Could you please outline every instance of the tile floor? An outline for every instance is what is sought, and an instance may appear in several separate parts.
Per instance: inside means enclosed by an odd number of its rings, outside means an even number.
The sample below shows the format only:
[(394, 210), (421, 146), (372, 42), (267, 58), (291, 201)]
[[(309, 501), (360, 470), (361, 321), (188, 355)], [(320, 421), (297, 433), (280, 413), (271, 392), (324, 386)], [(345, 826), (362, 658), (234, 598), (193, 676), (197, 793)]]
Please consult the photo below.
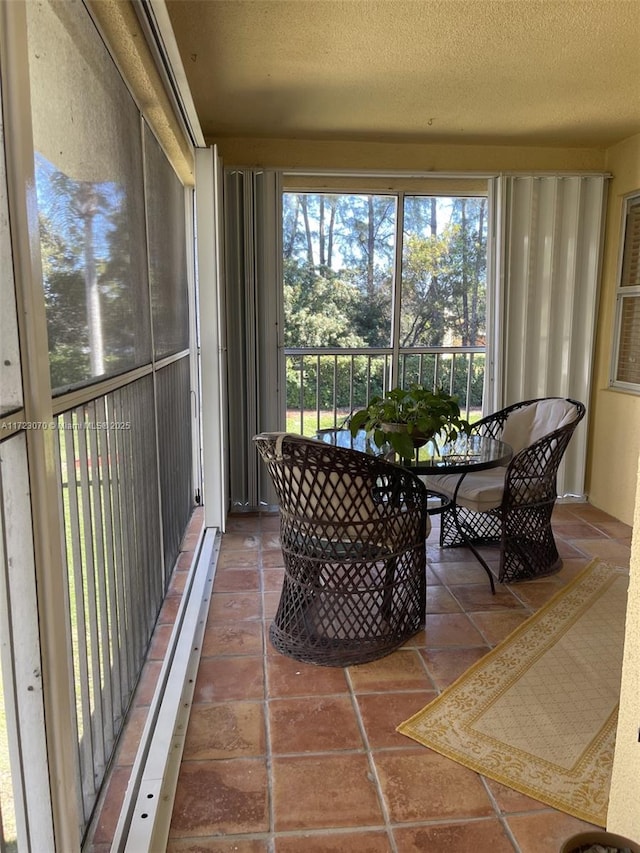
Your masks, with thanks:
[[(596, 556), (621, 566), (629, 566), (631, 529), (587, 504), (564, 504), (556, 507), (554, 530), (565, 563), (560, 573), (538, 581), (499, 587), (492, 597), (485, 573), (464, 549), (441, 550), (437, 545), (437, 516), (428, 544), (427, 629), (391, 655), (372, 663), (345, 669), (318, 667), (280, 656), (268, 644), (267, 628), (276, 608), (283, 569), (276, 516), (231, 516), (222, 543), (170, 828), (168, 853), (413, 853), (485, 853), (558, 853), (563, 840), (589, 826), (477, 774), (395, 732), (396, 725), (418, 710), (508, 634)], [(133, 762), (137, 710), (142, 721), (144, 694), (137, 701), (114, 775), (122, 790), (127, 761)], [(118, 813), (117, 795), (98, 824), (93, 851), (102, 853)], [(150, 683), (162, 648), (162, 623), (148, 666)]]

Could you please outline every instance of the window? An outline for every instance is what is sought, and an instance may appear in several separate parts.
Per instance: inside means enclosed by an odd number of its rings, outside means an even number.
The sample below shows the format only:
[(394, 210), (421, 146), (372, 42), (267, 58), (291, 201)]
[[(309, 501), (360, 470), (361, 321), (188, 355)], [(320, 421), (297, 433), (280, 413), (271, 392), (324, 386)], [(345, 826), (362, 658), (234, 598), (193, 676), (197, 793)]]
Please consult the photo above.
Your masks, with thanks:
[(625, 211), (623, 240), (617, 301), (615, 347), (612, 382), (613, 386), (640, 392), (640, 194), (627, 199)]
[(487, 195), (457, 196), (390, 192), (378, 193), (283, 192), (283, 263), (284, 331), (287, 383), (287, 429), (305, 433), (344, 419), (352, 409), (396, 385), (441, 386), (458, 397), (462, 409), (481, 411), (483, 395), (486, 331)]
[(29, 67), (40, 241), (47, 320), (51, 381), (54, 395), (136, 367), (151, 361), (151, 327), (147, 275), (140, 114), (89, 17), (81, 13), (81, 3), (27, 3)]

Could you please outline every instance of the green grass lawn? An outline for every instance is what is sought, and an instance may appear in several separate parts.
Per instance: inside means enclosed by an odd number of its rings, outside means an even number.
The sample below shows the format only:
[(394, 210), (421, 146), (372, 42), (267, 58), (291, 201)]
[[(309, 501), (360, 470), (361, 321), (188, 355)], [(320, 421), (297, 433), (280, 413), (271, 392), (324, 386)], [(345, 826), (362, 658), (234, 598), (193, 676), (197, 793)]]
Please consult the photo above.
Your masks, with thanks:
[[(321, 410), (318, 421), (318, 416), (315, 410), (308, 410), (304, 411), (303, 426), (301, 430), (301, 421), (300, 410), (287, 410), (286, 424), (285, 428), (287, 432), (309, 436), (313, 436), (318, 428), (323, 429), (333, 428), (335, 423), (338, 427), (342, 426), (344, 421), (350, 415), (349, 410), (339, 410), (334, 421), (334, 415), (333, 411), (327, 410)], [(482, 412), (478, 409), (470, 411), (469, 422), (473, 423), (477, 422), (482, 416)]]

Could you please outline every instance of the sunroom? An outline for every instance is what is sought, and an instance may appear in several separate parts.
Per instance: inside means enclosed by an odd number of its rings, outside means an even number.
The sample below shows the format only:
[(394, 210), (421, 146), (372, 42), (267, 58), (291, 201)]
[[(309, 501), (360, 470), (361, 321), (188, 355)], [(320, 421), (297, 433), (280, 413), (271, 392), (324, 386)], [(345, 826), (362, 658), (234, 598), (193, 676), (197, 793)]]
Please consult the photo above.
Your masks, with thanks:
[[(607, 829), (640, 840), (637, 779), (638, 557), (629, 536), (636, 527), (640, 412), (638, 354), (640, 146), (639, 13), (634, 2), (514, 3), (372, 3), (21, 0), (0, 7), (0, 57), (3, 154), (0, 179), (1, 322), (0, 441), (0, 630), (2, 641), (1, 849), (25, 851), (225, 849), (224, 835), (241, 850), (414, 850), (419, 830), (437, 845), (446, 824), (461, 830), (452, 849), (558, 849), (526, 846), (531, 828), (517, 829), (531, 805), (502, 808), (500, 792), (482, 793), (492, 809), (397, 818), (383, 784), (374, 810), (342, 821), (277, 815), (274, 804), (293, 798), (267, 772), (295, 758), (275, 748), (300, 709), (295, 693), (261, 693), (270, 678), (225, 630), (237, 620), (273, 667), (263, 629), (273, 611), (281, 569), (273, 494), (251, 441), (260, 430), (307, 432), (341, 419), (379, 383), (444, 382), (485, 415), (512, 401), (558, 395), (582, 400), (588, 410), (563, 463), (557, 521), (565, 562), (572, 571), (595, 555), (630, 567), (624, 667)], [(286, 267), (287, 216), (295, 216), (302, 245), (305, 216), (328, 220), (344, 212), (333, 243), (336, 271), (365, 227), (387, 235), (376, 246), (376, 276), (389, 299), (374, 326), (383, 333), (330, 342), (293, 328)], [(472, 333), (408, 337), (409, 265), (427, 257), (406, 248), (424, 230), (436, 238), (435, 213), (457, 233), (467, 228), (485, 301)], [(260, 734), (237, 772), (256, 772), (260, 817), (179, 822), (211, 780), (209, 764), (232, 759), (218, 749), (190, 761), (189, 720), (194, 698), (206, 706), (204, 728), (224, 728), (215, 680), (240, 684), (234, 697)], [(487, 632), (456, 651), (436, 649), (443, 680), (426, 664), (430, 690), (420, 680), (389, 688), (397, 726), (408, 714), (407, 694), (426, 700), (491, 645), (488, 613), (498, 608), (504, 629), (534, 611), (565, 576), (529, 593), (505, 591), (471, 608)], [(362, 732), (373, 717), (379, 727), (387, 682), (358, 692), (358, 675), (320, 671), (308, 695), (327, 696), (329, 727), (354, 726), (343, 714), (352, 703)], [(465, 612), (444, 577), (448, 560), (429, 541), (433, 630), (454, 606), (456, 619)], [(347, 740), (329, 749), (348, 781), (361, 752)], [(332, 281), (332, 263), (315, 242), (317, 281)], [(465, 587), (473, 567), (457, 564), (448, 570)], [(384, 762), (404, 749), (380, 736)], [(437, 37), (438, 58), (424, 48)]]

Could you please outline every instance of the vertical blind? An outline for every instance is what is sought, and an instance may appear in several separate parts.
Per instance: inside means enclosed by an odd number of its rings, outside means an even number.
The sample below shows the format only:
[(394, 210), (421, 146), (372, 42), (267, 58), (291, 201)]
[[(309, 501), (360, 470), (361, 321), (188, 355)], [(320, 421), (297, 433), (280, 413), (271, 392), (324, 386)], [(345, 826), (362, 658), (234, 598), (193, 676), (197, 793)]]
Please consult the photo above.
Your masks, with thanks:
[[(550, 396), (572, 397), (589, 405), (606, 180), (602, 175), (569, 176), (508, 176), (500, 179), (503, 183), (501, 196), (504, 207), (503, 255), (501, 259), (504, 296), (501, 350), (503, 406), (521, 400)], [(583, 421), (576, 431), (559, 472), (558, 491), (560, 495), (584, 497), (587, 428)]]
[(279, 176), (273, 171), (231, 170), (225, 174), (224, 192), (226, 308), (228, 365), (229, 461), (230, 496), (231, 508), (238, 510), (277, 503), (271, 485), (259, 463), (252, 439), (257, 432), (281, 428), (281, 418), (278, 323), (281, 283), (279, 201)]

